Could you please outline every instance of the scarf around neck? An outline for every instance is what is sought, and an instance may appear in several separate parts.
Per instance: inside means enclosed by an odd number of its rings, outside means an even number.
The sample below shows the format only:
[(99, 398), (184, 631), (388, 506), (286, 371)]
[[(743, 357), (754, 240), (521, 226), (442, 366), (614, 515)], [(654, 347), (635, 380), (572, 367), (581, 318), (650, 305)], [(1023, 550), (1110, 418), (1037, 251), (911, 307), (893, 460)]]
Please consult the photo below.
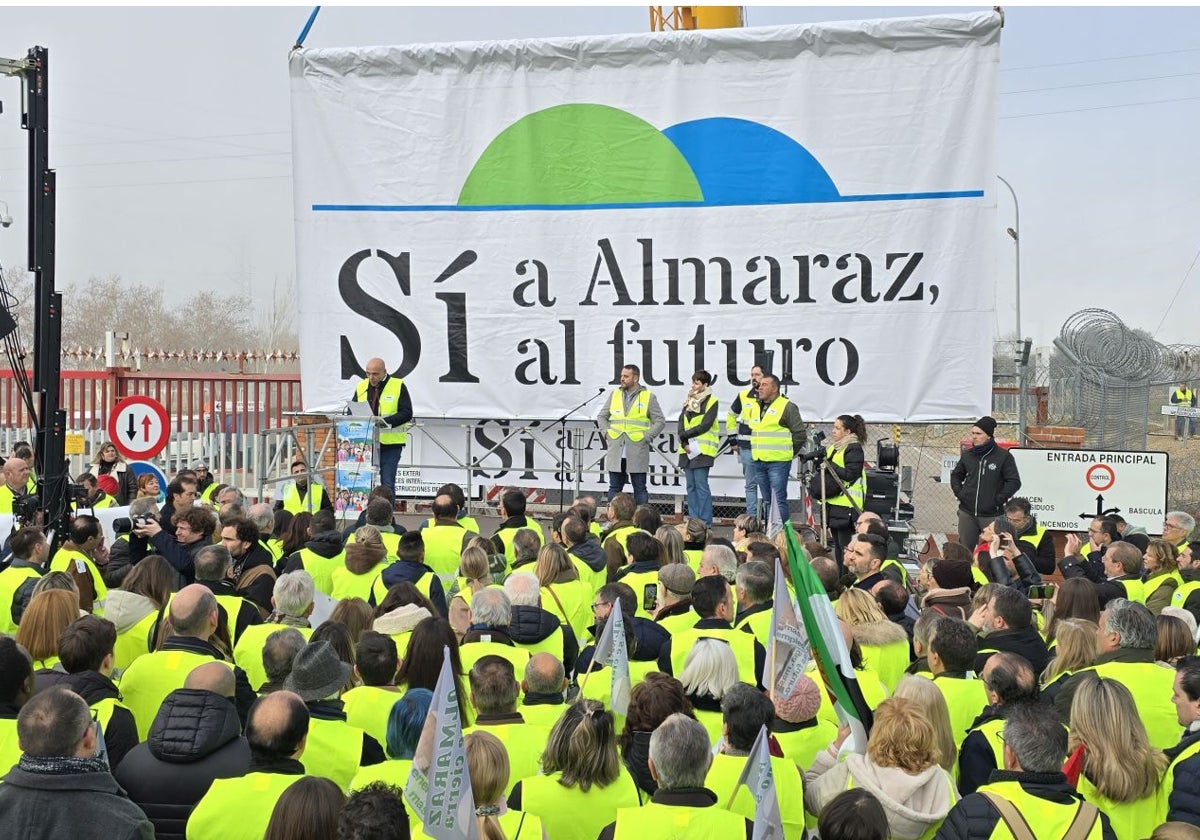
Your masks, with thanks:
[(707, 386), (693, 395), (690, 391), (685, 400), (685, 406), (686, 410), (692, 413), (699, 414), (704, 412), (708, 399), (711, 394), (711, 388)]
[(109, 772), (109, 766), (106, 760), (100, 757), (83, 758), (71, 756), (36, 757), (22, 755), (19, 760), (19, 768), (32, 774), (43, 775), (75, 775), (84, 773), (103, 772)]

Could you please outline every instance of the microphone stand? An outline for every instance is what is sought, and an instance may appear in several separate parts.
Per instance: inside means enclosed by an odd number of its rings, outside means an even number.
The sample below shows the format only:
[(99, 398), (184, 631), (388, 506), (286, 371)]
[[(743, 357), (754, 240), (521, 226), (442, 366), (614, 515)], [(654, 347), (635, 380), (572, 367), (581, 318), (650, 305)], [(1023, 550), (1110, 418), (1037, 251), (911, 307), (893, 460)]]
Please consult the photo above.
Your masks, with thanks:
[(566, 466), (565, 462), (566, 442), (566, 421), (575, 413), (589, 404), (606, 391), (606, 387), (601, 386), (597, 393), (570, 409), (552, 423), (560, 426), (560, 500), (559, 513), (564, 512), (565, 480)]

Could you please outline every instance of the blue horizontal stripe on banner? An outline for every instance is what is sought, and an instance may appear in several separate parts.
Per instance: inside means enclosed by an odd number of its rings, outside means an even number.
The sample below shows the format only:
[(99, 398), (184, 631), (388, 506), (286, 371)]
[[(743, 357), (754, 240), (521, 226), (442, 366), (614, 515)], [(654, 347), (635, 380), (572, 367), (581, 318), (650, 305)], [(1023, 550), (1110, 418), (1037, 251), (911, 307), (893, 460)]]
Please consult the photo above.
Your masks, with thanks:
[(381, 205), (359, 204), (315, 204), (310, 207), (315, 212), (484, 212), (507, 211), (565, 211), (631, 209), (698, 208), (751, 206), (760, 207), (823, 203), (846, 203), (853, 202), (935, 200), (966, 198), (981, 198), (985, 194), (983, 190), (965, 190), (918, 193), (904, 193), (849, 195), (819, 202), (723, 203), (690, 202), (686, 201), (670, 202), (577, 204), (469, 205)]

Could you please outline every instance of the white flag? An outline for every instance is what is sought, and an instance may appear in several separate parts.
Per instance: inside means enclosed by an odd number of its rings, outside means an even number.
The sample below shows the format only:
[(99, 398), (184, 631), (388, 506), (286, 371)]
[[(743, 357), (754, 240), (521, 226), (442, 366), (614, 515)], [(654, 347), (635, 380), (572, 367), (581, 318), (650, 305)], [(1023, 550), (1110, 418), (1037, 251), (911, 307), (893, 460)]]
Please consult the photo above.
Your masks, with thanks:
[(737, 786), (745, 784), (755, 801), (755, 813), (752, 840), (783, 840), (784, 834), (769, 749), (767, 728), (763, 726), (757, 736), (738, 781)]
[(786, 583), (786, 578), (781, 565), (777, 559), (775, 574), (772, 618), (768, 642), (769, 650), (767, 660), (771, 668), (769, 685), (773, 697), (788, 697), (804, 674), (811, 659), (809, 639), (804, 627), (798, 617), (798, 611)]
[(611, 681), (610, 700), (610, 708), (615, 713), (623, 715), (627, 714), (631, 689), (631, 681), (623, 615), (619, 599), (614, 601), (603, 631), (595, 649), (593, 660), (605, 664), (610, 670)]
[(421, 820), (423, 833), (434, 840), (479, 840), (473, 795), (467, 763), (455, 681), (453, 676), (448, 647), (444, 647), (444, 660), (404, 793), (405, 798)]

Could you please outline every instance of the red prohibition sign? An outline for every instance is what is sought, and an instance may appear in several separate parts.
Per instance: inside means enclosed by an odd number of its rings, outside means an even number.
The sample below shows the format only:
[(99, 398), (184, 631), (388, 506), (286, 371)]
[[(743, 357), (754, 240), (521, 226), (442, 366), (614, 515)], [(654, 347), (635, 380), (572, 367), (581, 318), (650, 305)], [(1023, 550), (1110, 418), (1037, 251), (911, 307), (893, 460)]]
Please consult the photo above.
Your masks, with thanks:
[(1104, 492), (1112, 488), (1115, 483), (1115, 474), (1112, 468), (1105, 464), (1098, 464), (1089, 467), (1086, 473), (1086, 482), (1091, 489), (1097, 492)]

